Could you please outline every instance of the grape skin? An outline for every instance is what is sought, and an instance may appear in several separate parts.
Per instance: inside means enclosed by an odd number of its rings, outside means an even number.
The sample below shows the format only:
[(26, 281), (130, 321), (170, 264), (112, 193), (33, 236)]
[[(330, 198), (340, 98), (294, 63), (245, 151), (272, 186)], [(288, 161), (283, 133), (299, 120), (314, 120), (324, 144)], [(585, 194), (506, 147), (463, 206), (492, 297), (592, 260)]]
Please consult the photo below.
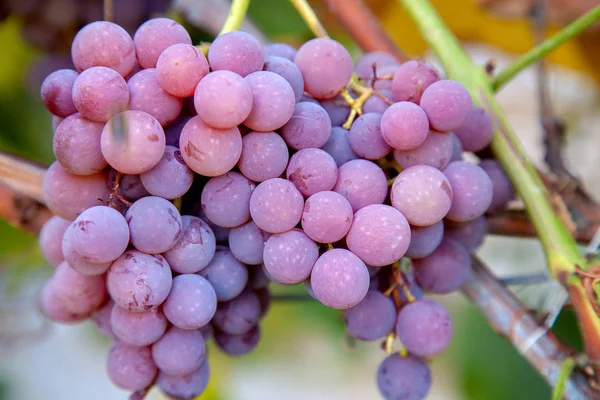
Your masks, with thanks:
[(451, 185), (453, 197), (451, 206), (446, 217), (451, 220), (457, 222), (466, 222), (474, 219), (484, 214), (491, 204), (493, 197), (493, 185), (489, 177), (482, 168), (476, 165), (461, 161), (457, 161), (449, 164), (443, 171)]
[(283, 138), (290, 147), (296, 150), (300, 150), (310, 148), (318, 148), (323, 146), (329, 138), (332, 126), (330, 118), (324, 108), (314, 103), (301, 102), (296, 104), (293, 113), (285, 125), (281, 128), (281, 134)]
[(114, 304), (110, 316), (111, 330), (116, 338), (122, 342), (131, 346), (148, 346), (152, 344), (162, 337), (168, 326), (168, 322), (161, 308), (158, 308), (144, 312), (132, 312)]
[(260, 302), (257, 296), (251, 290), (246, 289), (240, 295), (229, 301), (220, 303), (214, 316), (213, 321), (214, 326), (224, 333), (231, 335), (243, 335), (250, 331), (258, 322), (260, 318), (261, 310)]
[(461, 84), (455, 81), (449, 80), (441, 80), (431, 84), (424, 92), (420, 101), (420, 105), (425, 112), (433, 129), (440, 132), (447, 132), (455, 130), (464, 124), (471, 112), (472, 106), (472, 100), (470, 95), (466, 88)]
[(264, 70), (276, 73), (288, 81), (294, 92), (296, 102), (299, 102), (304, 92), (304, 81), (301, 73), (297, 66), (291, 61), (285, 58), (274, 56), (272, 56), (265, 59)]
[(263, 49), (264, 51), (265, 60), (272, 56), (281, 57), (293, 61), (296, 53), (296, 49), (288, 44), (282, 43), (272, 43), (265, 45)]
[(182, 100), (166, 92), (160, 85), (157, 74), (157, 70), (153, 68), (149, 68), (140, 71), (128, 79), (127, 85), (129, 90), (129, 109), (143, 111), (151, 115), (158, 121), (161, 126), (165, 126), (173, 122), (180, 115), (182, 108)]
[(314, 194), (306, 200), (302, 217), (302, 228), (307, 235), (312, 239), (321, 243), (333, 243), (342, 239), (349, 232), (353, 219), (353, 213), (351, 205), (343, 196), (336, 192), (328, 191), (323, 191)]
[(62, 239), (66, 230), (69, 226), (70, 222), (57, 216), (53, 216), (45, 222), (41, 229), (38, 240), (41, 251), (48, 263), (55, 267), (59, 265), (64, 259), (62, 252)]
[(212, 43), (208, 52), (208, 60), (213, 71), (224, 70), (231, 71), (245, 77), (250, 74), (262, 70), (264, 63), (264, 53), (260, 42), (250, 34), (242, 31), (233, 31), (218, 36)]
[(214, 257), (207, 267), (200, 271), (199, 274), (210, 282), (216, 294), (218, 301), (227, 301), (233, 299), (242, 292), (248, 281), (248, 269), (232, 255), (229, 249), (223, 246), (217, 246)]
[(138, 28), (133, 38), (137, 59), (143, 68), (155, 68), (158, 60), (163, 51), (172, 45), (180, 43), (192, 45), (191, 39), (185, 28), (175, 21), (167, 18), (155, 18), (147, 21)]
[(440, 294), (448, 293), (461, 287), (471, 276), (471, 260), (470, 255), (466, 249), (458, 243), (453, 240), (445, 237), (435, 251), (426, 257), (419, 259), (413, 259), (414, 270), (416, 281), (424, 290)]
[(316, 243), (309, 238), (305, 233), (298, 229), (294, 229), (287, 232), (272, 235), (265, 244), (264, 251), (264, 265), (267, 272), (275, 279), (279, 282), (285, 284), (297, 284), (307, 279), (310, 275), (314, 265), (320, 255)]
[(112, 382), (119, 387), (126, 390), (133, 391), (142, 390), (151, 385), (158, 372), (157, 368), (152, 359), (151, 351), (149, 347), (144, 347), (130, 346), (126, 344), (118, 342), (114, 344), (109, 353), (107, 361), (107, 368), (108, 374)]
[(377, 69), (390, 65), (399, 65), (398, 61), (392, 55), (385, 52), (377, 51), (364, 53), (356, 64), (354, 69), (360, 79), (365, 80), (373, 80), (373, 64), (375, 63)]
[(241, 335), (229, 335), (218, 331), (215, 335), (215, 341), (221, 350), (227, 354), (233, 356), (240, 356), (251, 352), (255, 348), (259, 341), (260, 337), (260, 327), (257, 325), (246, 333)]
[(242, 150), (240, 158), (238, 162), (238, 167), (244, 176), (255, 182), (262, 182), (268, 179), (279, 177), (286, 169), (289, 159), (289, 151), (284, 141), (281, 136), (274, 132), (250, 132), (243, 137), (242, 142)]
[(384, 157), (391, 152), (392, 148), (384, 139), (381, 132), (381, 114), (375, 113), (365, 113), (356, 119), (352, 125), (348, 135), (350, 145), (356, 154), (363, 158), (370, 160), (376, 160)]
[(394, 150), (394, 159), (404, 169), (417, 165), (429, 165), (441, 170), (445, 168), (452, 160), (454, 152), (454, 144), (452, 136), (448, 134), (430, 131), (423, 143), (416, 148), (408, 151)]
[(152, 347), (152, 357), (156, 365), (160, 371), (168, 375), (179, 376), (190, 374), (199, 368), (205, 360), (206, 354), (206, 349), (203, 337), (199, 330), (183, 330), (176, 327), (171, 327)]
[(190, 330), (197, 329), (209, 323), (215, 314), (217, 307), (217, 299), (216, 294), (210, 283), (201, 276), (193, 274), (183, 274), (174, 278), (171, 290), (162, 307), (167, 318), (172, 324), (181, 329), (185, 329)]
[(74, 104), (78, 112), (87, 119), (97, 122), (106, 122), (114, 115), (127, 109), (130, 97), (130, 95), (127, 84), (123, 78), (115, 71), (109, 68), (100, 66), (87, 69), (80, 74), (74, 82), (72, 95)]
[(40, 92), (40, 96), (45, 107), (55, 116), (64, 118), (78, 111), (73, 103), (72, 94), (72, 88), (79, 74), (75, 71), (68, 69), (62, 69), (53, 72), (45, 78), (41, 86)]
[(379, 340), (383, 338), (394, 329), (397, 314), (395, 306), (392, 300), (376, 290), (369, 290), (363, 300), (355, 306), (344, 311), (344, 320), (346, 324), (348, 333), (353, 337), (360, 340), (369, 341)]
[(211, 179), (206, 184), (202, 192), (201, 199), (202, 209), (209, 220), (215, 224), (227, 228), (232, 228), (242, 225), (250, 220), (250, 201), (252, 194), (256, 187), (253, 183), (241, 174), (236, 172), (229, 172), (225, 174)]
[(426, 140), (429, 130), (429, 122), (426, 114), (422, 108), (410, 102), (398, 102), (389, 107), (383, 114), (381, 118), (381, 133), (384, 140), (392, 147), (399, 150), (405, 151), (414, 149), (421, 145)]
[(260, 229), (270, 233), (280, 233), (288, 231), (297, 225), (300, 221), (304, 205), (303, 197), (291, 182), (280, 178), (273, 178), (265, 181), (258, 185), (252, 194), (250, 201), (250, 213), (253, 220)]
[(156, 383), (161, 392), (168, 396), (175, 398), (175, 399), (190, 400), (202, 394), (208, 385), (210, 373), (208, 362), (206, 360), (198, 369), (188, 374), (179, 376), (172, 376), (159, 371)]
[(436, 223), (425, 227), (411, 226), (411, 241), (409, 246), (405, 255), (411, 258), (422, 258), (431, 254), (440, 244), (445, 234), (447, 234), (450, 238), (450, 233), (445, 231), (445, 224), (441, 220)]
[(269, 238), (270, 234), (261, 230), (253, 221), (250, 221), (245, 224), (231, 229), (229, 233), (228, 241), (230, 249), (235, 258), (246, 264), (255, 265), (260, 265), (263, 261), (263, 252), (266, 242)]
[(423, 93), (432, 83), (436, 82), (440, 79), (438, 71), (430, 64), (416, 60), (411, 60), (401, 64), (395, 72), (391, 87), (393, 100), (397, 102), (403, 101), (407, 101), (419, 104)]
[(377, 372), (377, 384), (380, 392), (386, 400), (421, 400), (425, 398), (431, 387), (431, 373), (429, 368), (425, 362), (413, 356), (402, 357), (398, 353), (394, 353), (386, 358), (380, 366)]
[(158, 81), (163, 90), (172, 95), (178, 97), (187, 97), (193, 95), (199, 82), (208, 74), (209, 70), (208, 62), (206, 58), (195, 46), (183, 43), (179, 43), (171, 46), (163, 51), (157, 61), (156, 70)]
[(150, 194), (168, 199), (174, 199), (183, 196), (190, 188), (193, 182), (193, 172), (187, 167), (179, 149), (172, 146), (166, 146), (164, 154), (157, 164), (150, 170), (140, 175), (140, 179), (144, 187)]
[(173, 204), (162, 198), (154, 196), (148, 196), (134, 202), (128, 210), (125, 216), (130, 229), (130, 241), (135, 248), (143, 252), (150, 254), (155, 254), (162, 253), (172, 248), (178, 241), (182, 234), (182, 220), (179, 212)]
[(286, 177), (296, 188), (303, 196), (308, 197), (318, 192), (330, 190), (334, 187), (338, 177), (338, 169), (332, 157), (323, 150), (314, 148), (307, 148), (299, 151), (292, 156), (289, 162), (286, 172)]
[(370, 204), (382, 204), (386, 198), (388, 190), (387, 179), (382, 169), (377, 165), (371, 161), (360, 159), (348, 161), (338, 168), (338, 178), (333, 190), (343, 195), (350, 203), (354, 212)]
[(334, 126), (331, 131), (329, 140), (320, 148), (330, 154), (336, 163), (337, 166), (339, 167), (349, 161), (359, 158), (352, 148), (349, 141), (348, 131), (343, 128), (338, 126)]
[(246, 82), (250, 87), (252, 94), (252, 107), (250, 113), (244, 121), (244, 125), (255, 131), (269, 132), (281, 128), (290, 118), (294, 112), (294, 107), (296, 102), (294, 92), (289, 83), (282, 77), (275, 73), (267, 71), (258, 71), (250, 74), (244, 78)]
[(182, 219), (182, 234), (178, 242), (166, 252), (163, 255), (174, 272), (185, 274), (198, 272), (207, 266), (214, 256), (216, 248), (216, 240), (214, 232), (206, 222), (199, 218), (194, 216), (185, 215), (181, 217)]

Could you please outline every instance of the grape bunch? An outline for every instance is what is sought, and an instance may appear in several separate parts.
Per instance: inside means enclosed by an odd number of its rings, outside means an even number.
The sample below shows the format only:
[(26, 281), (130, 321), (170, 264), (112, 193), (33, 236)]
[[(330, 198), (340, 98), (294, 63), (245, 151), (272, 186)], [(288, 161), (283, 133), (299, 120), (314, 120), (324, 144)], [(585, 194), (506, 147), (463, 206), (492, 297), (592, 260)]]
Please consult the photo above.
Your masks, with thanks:
[[(470, 255), (482, 244), (486, 230), (485, 213), (503, 209), (514, 195), (509, 180), (495, 160), (482, 160), (480, 165), (462, 160), (463, 152), (479, 152), (492, 140), (492, 118), (473, 103), (467, 90), (458, 82), (442, 79), (435, 67), (420, 61), (399, 62), (385, 53), (367, 53), (354, 67), (350, 54), (339, 42), (326, 38), (311, 39), (298, 49), (279, 43), (263, 46), (250, 34), (235, 30), (215, 38), (206, 56), (193, 45), (185, 28), (168, 18), (145, 21), (132, 37), (115, 23), (100, 21), (87, 25), (77, 33), (70, 49), (75, 70), (58, 70), (47, 77), (40, 90), (43, 103), (54, 116), (54, 161), (43, 180), (45, 202), (56, 215), (45, 224), (40, 236), (41, 250), (56, 270), (41, 292), (41, 307), (49, 319), (69, 324), (91, 318), (114, 343), (106, 365), (111, 381), (124, 390), (144, 394), (153, 384), (173, 399), (190, 399), (203, 392), (210, 376), (205, 343), (212, 339), (224, 353), (237, 356), (253, 351), (260, 338), (260, 322), (270, 305), (269, 284), (304, 284), (309, 295), (326, 306), (343, 311), (348, 334), (361, 341), (384, 341), (389, 354), (377, 372), (377, 383), (384, 399), (424, 399), (432, 381), (426, 360), (444, 350), (453, 336), (449, 313), (437, 302), (423, 298), (424, 292), (447, 293), (459, 288), (471, 275)], [(393, 352), (396, 339), (405, 351)], [(362, 104), (361, 93), (372, 94)]]

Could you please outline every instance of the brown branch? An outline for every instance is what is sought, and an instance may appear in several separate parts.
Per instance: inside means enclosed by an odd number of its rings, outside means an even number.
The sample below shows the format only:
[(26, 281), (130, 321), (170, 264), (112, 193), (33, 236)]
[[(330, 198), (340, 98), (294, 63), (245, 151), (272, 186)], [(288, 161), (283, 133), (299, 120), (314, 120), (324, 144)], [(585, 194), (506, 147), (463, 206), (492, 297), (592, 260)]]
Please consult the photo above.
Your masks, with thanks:
[[(524, 346), (532, 336), (544, 329), (512, 293), (499, 283), (484, 264), (478, 258), (473, 258), (473, 275), (471, 280), (461, 288), (464, 295), (481, 310), (497, 333), (506, 338), (541, 375), (552, 387), (556, 384), (560, 369), (564, 361), (574, 353), (558, 340), (552, 332), (547, 332), (542, 335), (534, 342), (528, 346)], [(564, 399), (598, 398), (598, 394), (592, 391), (584, 374), (576, 369), (570, 376), (565, 386)]]
[(42, 192), (42, 180), (46, 169), (39, 165), (19, 157), (2, 152), (0, 152), (0, 183), (12, 189), (21, 195), (34, 199), (41, 203), (44, 203)]
[(358, 45), (365, 51), (383, 51), (391, 54), (400, 61), (405, 61), (407, 58), (383, 29), (379, 20), (362, 0), (325, 0), (328, 9), (339, 21), (351, 35)]
[(44, 205), (28, 197), (18, 193), (14, 190), (0, 183), (0, 216), (10, 224), (25, 231), (35, 234), (39, 233), (40, 229), (46, 221), (52, 214)]

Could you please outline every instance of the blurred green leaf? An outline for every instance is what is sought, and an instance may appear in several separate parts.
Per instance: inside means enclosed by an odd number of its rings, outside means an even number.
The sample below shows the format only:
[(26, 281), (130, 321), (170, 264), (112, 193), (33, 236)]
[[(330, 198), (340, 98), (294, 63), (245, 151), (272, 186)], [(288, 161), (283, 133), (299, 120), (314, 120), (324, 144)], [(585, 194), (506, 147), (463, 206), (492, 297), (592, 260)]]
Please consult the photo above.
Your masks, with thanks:
[(275, 41), (280, 37), (293, 37), (299, 40), (303, 37), (310, 37), (310, 32), (308, 28), (289, 1), (285, 0), (255, 0), (249, 3), (248, 15), (265, 34)]

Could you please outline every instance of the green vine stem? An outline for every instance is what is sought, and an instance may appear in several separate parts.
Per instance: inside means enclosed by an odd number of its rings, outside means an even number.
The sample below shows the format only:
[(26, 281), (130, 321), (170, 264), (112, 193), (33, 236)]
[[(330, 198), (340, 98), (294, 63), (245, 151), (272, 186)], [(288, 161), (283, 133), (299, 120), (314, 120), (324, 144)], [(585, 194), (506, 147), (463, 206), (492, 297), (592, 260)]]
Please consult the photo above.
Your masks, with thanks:
[(239, 30), (241, 26), (246, 15), (250, 0), (233, 0), (229, 13), (225, 22), (219, 34), (220, 35), (236, 30)]
[(329, 36), (323, 25), (322, 25), (311, 6), (308, 4), (307, 0), (290, 0), (291, 3), (296, 9), (302, 18), (306, 23), (316, 37), (320, 37), (321, 38)]
[(499, 73), (492, 81), (492, 87), (494, 91), (498, 90), (523, 70), (544, 57), (571, 39), (579, 34), (600, 19), (600, 6), (597, 6), (564, 28), (555, 35), (542, 43), (525, 54), (521, 56), (506, 68)]
[(525, 204), (527, 212), (533, 223), (544, 248), (548, 263), (548, 267), (552, 276), (566, 286), (577, 314), (589, 358), (595, 361), (600, 360), (600, 320), (595, 313), (590, 301), (597, 301), (587, 296), (580, 278), (575, 273), (576, 265), (585, 270), (590, 266), (580, 253), (575, 241), (554, 211), (550, 201), (550, 196), (516, 136), (495, 98), (491, 83), (483, 68), (474, 64), (461, 47), (458, 41), (444, 24), (434, 8), (427, 0), (397, 0), (402, 4), (417, 26), (423, 36), (442, 63), (449, 77), (463, 83), (472, 94), (474, 102), (481, 105), (490, 112), (494, 120), (495, 132), (491, 147), (496, 157), (506, 171)]

